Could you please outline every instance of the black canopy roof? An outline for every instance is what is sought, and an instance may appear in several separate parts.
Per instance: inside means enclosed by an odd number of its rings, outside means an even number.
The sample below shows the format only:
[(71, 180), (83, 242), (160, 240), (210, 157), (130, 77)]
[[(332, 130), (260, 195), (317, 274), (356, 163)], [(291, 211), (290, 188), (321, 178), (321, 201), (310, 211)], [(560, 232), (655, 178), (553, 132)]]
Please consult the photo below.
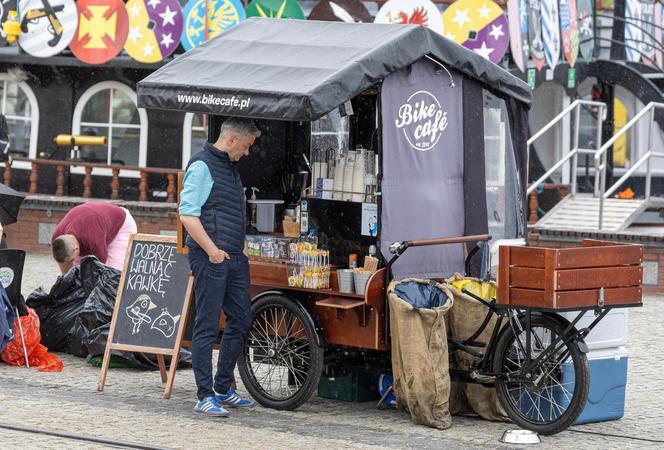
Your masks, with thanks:
[(138, 83), (138, 107), (198, 112), (247, 117), (301, 121), (315, 120), (392, 73), (417, 61), (427, 55), (496, 90), (525, 103), (531, 103), (532, 93), (528, 85), (486, 59), (422, 26), (265, 19), (252, 18), (168, 63)]

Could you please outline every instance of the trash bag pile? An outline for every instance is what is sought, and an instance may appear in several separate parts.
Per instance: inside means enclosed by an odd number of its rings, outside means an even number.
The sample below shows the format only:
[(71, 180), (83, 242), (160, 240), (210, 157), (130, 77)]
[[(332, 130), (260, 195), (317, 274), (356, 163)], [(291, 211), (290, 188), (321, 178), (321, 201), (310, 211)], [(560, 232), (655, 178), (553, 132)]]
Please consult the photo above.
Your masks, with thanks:
[[(103, 264), (93, 256), (87, 256), (82, 259), (80, 266), (74, 267), (63, 276), (59, 277), (48, 293), (40, 287), (27, 298), (27, 305), (35, 310), (41, 321), (40, 330), (43, 344), (53, 351), (59, 351), (81, 357), (102, 355), (105, 350), (118, 287), (120, 279), (120, 271)], [(154, 356), (140, 353), (114, 351), (113, 355), (121, 357), (134, 366), (151, 369), (157, 369), (158, 365)], [(178, 367), (190, 366), (191, 353), (183, 349), (180, 353)]]
[(20, 337), (19, 321), (22, 328), (24, 341), (30, 367), (36, 367), (39, 371), (58, 372), (62, 371), (64, 366), (61, 360), (55, 355), (49, 353), (47, 347), (40, 343), (40, 322), (39, 318), (33, 309), (28, 309), (29, 314), (18, 318), (14, 322), (14, 334), (15, 338), (8, 343), (0, 356), (3, 361), (8, 364), (18, 366), (25, 366), (26, 364), (23, 343)]

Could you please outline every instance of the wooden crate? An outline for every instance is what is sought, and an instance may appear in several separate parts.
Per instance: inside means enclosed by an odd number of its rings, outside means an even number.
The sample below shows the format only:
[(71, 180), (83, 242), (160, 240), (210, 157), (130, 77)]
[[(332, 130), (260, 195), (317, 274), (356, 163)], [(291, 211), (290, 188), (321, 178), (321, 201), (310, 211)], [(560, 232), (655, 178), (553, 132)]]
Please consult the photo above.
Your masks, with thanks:
[(627, 244), (594, 240), (582, 240), (582, 247), (557, 249), (534, 247), (501, 246), (499, 250), (499, 261), (497, 302), (516, 306), (561, 309), (597, 306), (600, 302), (600, 289), (604, 287), (604, 305), (640, 305), (642, 301), (643, 249), (641, 245)]

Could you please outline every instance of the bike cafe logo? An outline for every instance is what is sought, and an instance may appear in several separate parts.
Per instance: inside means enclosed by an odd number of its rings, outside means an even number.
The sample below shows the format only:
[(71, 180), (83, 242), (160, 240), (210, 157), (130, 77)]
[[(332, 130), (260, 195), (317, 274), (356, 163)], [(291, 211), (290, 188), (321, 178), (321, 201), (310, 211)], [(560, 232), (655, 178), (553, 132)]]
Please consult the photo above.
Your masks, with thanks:
[(398, 117), (396, 121), (396, 126), (402, 130), (405, 137), (411, 147), (416, 150), (421, 151), (428, 151), (435, 147), (441, 136), (443, 131), (447, 128), (448, 123), (447, 112), (443, 110), (441, 104), (435, 96), (427, 91), (418, 91), (411, 95), (403, 105), (399, 108)]

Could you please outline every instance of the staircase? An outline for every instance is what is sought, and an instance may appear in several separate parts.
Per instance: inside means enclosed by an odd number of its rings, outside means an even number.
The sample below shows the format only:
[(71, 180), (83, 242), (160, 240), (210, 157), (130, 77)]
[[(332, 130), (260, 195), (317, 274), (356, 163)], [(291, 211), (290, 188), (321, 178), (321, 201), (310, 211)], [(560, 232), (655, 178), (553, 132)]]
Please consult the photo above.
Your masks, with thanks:
[[(598, 230), (600, 205), (599, 198), (589, 194), (578, 194), (571, 196), (567, 196), (537, 222), (536, 227), (540, 229), (571, 230)], [(602, 229), (606, 231), (622, 231), (630, 225), (648, 206), (648, 200), (636, 200), (606, 199), (603, 203), (604, 212)]]
[[(657, 128), (656, 111), (664, 111), (664, 103), (651, 102), (631, 119), (621, 130), (599, 148), (595, 150), (578, 148), (578, 135), (574, 137), (575, 147), (571, 148), (569, 153), (527, 189), (528, 195), (532, 192), (566, 162), (571, 159), (571, 192), (534, 225), (536, 229), (565, 230), (586, 231), (584, 230), (623, 231), (650, 206), (656, 203), (662, 205), (662, 198), (651, 198), (652, 158), (664, 158), (664, 153), (653, 147), (652, 136), (653, 128)], [(623, 176), (606, 190), (607, 151), (617, 140), (642, 119), (647, 120), (650, 124), (645, 154), (629, 168)], [(576, 183), (576, 161), (579, 153), (593, 153), (595, 169), (595, 188), (592, 194), (577, 194)], [(613, 198), (614, 193), (641, 167), (645, 167), (645, 199), (626, 200)], [(564, 113), (578, 110), (583, 101), (576, 100)], [(529, 147), (543, 133), (536, 133), (528, 142)], [(554, 125), (552, 121), (545, 129)]]

